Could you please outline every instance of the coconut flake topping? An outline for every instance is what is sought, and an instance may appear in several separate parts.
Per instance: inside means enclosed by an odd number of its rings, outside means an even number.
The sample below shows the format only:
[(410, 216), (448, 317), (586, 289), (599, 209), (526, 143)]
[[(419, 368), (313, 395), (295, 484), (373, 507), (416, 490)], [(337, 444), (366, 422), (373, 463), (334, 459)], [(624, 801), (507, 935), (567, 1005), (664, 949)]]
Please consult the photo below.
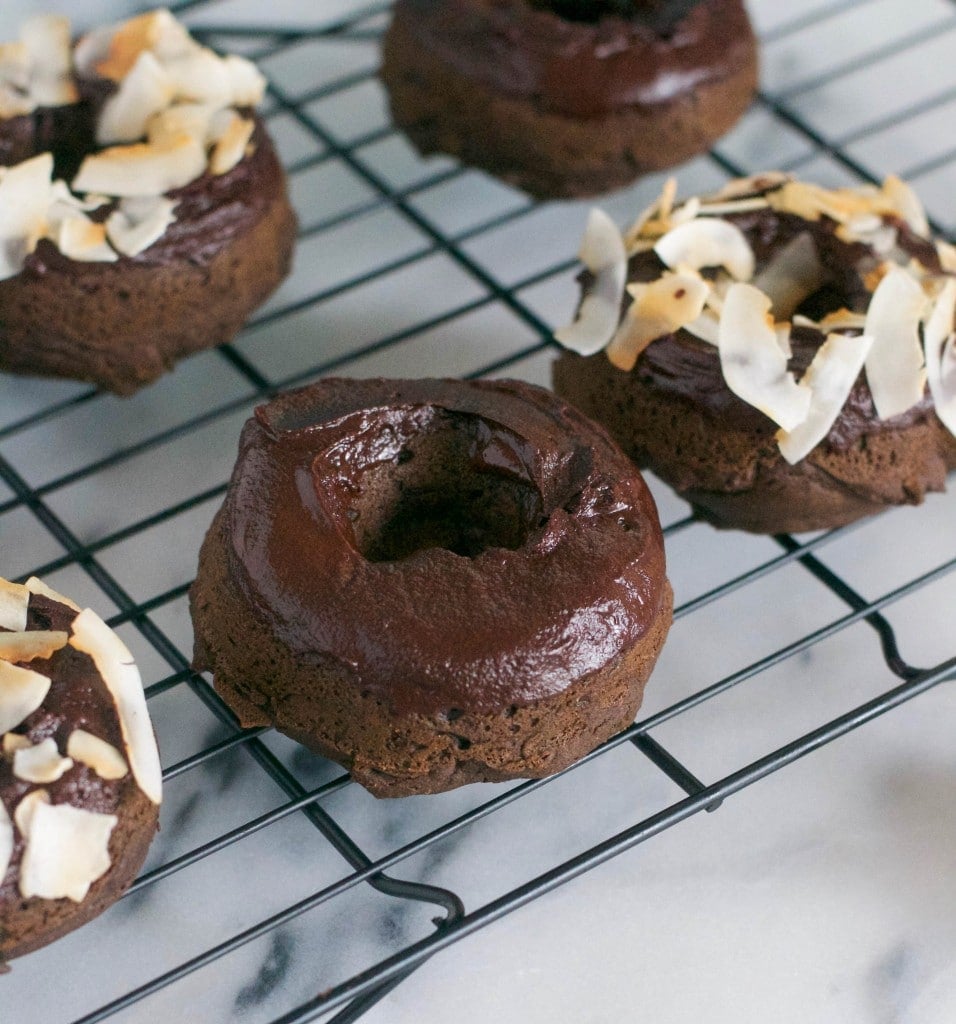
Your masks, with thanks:
[[(926, 214), (913, 189), (893, 175), (880, 186), (831, 189), (798, 181), (776, 171), (730, 182), (714, 195), (675, 204), (676, 184), (669, 178), (660, 197), (641, 213), (620, 241), (630, 256), (652, 249), (667, 269), (657, 279), (629, 285), (633, 301), (625, 308), (609, 285), (608, 266), (626, 266), (619, 257), (603, 262), (605, 278), (585, 260), (597, 280), (585, 290), (575, 323), (554, 333), (558, 342), (586, 356), (605, 348), (608, 359), (621, 370), (630, 371), (646, 346), (680, 329), (718, 348), (726, 387), (778, 424), (777, 442), (790, 463), (802, 459), (827, 436), (863, 368), (880, 419), (901, 415), (924, 398), (927, 382), (940, 420), (956, 436), (956, 247), (930, 238)], [(825, 261), (810, 230), (799, 232), (759, 268), (746, 235), (731, 218), (767, 209), (812, 223), (826, 218), (838, 240), (868, 247), (856, 272), (872, 294), (866, 311), (838, 309), (815, 321), (796, 311), (828, 281)], [(799, 383), (789, 369), (791, 324), (819, 331), (826, 338)], [(586, 235), (605, 255), (619, 252), (606, 217), (592, 215)], [(939, 267), (908, 255), (900, 235), (907, 230), (931, 244), (938, 255)]]
[[(117, 87), (104, 103), (96, 125), (96, 142), (109, 148), (87, 155), (70, 187), (77, 193), (104, 193), (93, 205), (123, 197), (157, 199), (208, 172), (215, 175), (226, 173), (253, 149), (254, 120), (237, 112), (257, 105), (264, 95), (265, 79), (250, 61), (236, 54), (222, 57), (195, 41), (168, 10), (160, 9), (87, 33), (71, 51), (69, 20), (56, 16), (33, 17), (22, 24), (19, 41), (0, 45), (0, 119), (29, 113), (38, 107), (75, 103), (79, 97), (73, 81), (74, 67), (81, 75), (111, 79)], [(85, 202), (72, 194), (64, 182), (52, 182), (52, 156), (43, 154), (12, 168), (0, 169), (0, 280), (17, 275), (41, 238), (48, 238), (71, 260), (105, 262), (141, 253), (158, 239), (174, 218), (172, 206), (153, 207), (148, 216), (132, 217), (121, 208), (108, 231), (84, 215)], [(188, 118), (172, 112), (190, 109)]]
[(581, 303), (574, 323), (556, 332), (556, 338), (566, 347), (584, 356), (591, 355), (605, 347), (614, 335), (618, 325), (626, 278), (627, 258), (622, 238), (614, 223), (602, 210), (596, 208), (591, 210), (579, 253), (580, 259), (594, 276), (594, 283)]

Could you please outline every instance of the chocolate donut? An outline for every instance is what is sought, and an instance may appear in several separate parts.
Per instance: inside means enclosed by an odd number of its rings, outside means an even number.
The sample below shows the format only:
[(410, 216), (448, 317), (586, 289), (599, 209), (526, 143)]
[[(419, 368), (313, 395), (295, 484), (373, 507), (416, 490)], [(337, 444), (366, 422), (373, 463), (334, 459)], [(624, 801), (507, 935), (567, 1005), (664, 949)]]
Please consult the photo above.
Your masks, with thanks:
[(196, 668), (213, 671), (216, 688), (246, 727), (272, 725), (317, 752), (341, 763), (377, 797), (440, 792), (472, 781), (540, 777), (561, 770), (632, 721), (671, 621), (672, 599), (655, 505), (639, 474), (600, 428), (542, 389), (517, 382), (402, 381), (325, 379), (262, 405), (246, 424), (228, 494), (205, 539), (191, 596)]
[(756, 90), (757, 61), (754, 35), (742, 0), (409, 0), (398, 0), (384, 43), (381, 77), (388, 88), (393, 119), (422, 153), (443, 152), (491, 172), (539, 197), (585, 196), (623, 186), (640, 175), (674, 165), (706, 150), (739, 119)]
[[(0, 269), (0, 370), (79, 379), (125, 396), (154, 380), (185, 355), (229, 341), (289, 271), (296, 221), (287, 197), (285, 177), (262, 121), (251, 111), (265, 83), (251, 64), (235, 57), (221, 58), (194, 42), (168, 12), (154, 12), (87, 35), (68, 53), (73, 102), (32, 108), (29, 95), (4, 108), (0, 62), (0, 113), (12, 114), (0, 122), (0, 159), (12, 166), (0, 179), (0, 225), (13, 221), (16, 255)], [(10, 209), (27, 195), (32, 214), (18, 220)]]
[(33, 578), (24, 586), (0, 581), (0, 963), (33, 951), (83, 924), (108, 908), (134, 880), (156, 831), (161, 793), (160, 765), (139, 676), (126, 647), (92, 610), (81, 611), (71, 602)]
[[(691, 503), (698, 516), (716, 525), (762, 533), (797, 532), (836, 527), (894, 505), (921, 503), (927, 492), (944, 490), (947, 473), (956, 467), (956, 380), (952, 334), (956, 283), (956, 252), (944, 242), (933, 242), (916, 195), (894, 177), (881, 187), (828, 190), (773, 174), (731, 183), (721, 194), (672, 207), (672, 189), (640, 219), (601, 270), (583, 275), (585, 297), (619, 270), (620, 292), (606, 292), (602, 312), (590, 303), (587, 319), (557, 334), (576, 351), (562, 352), (554, 366), (555, 390), (603, 423), (638, 464), (651, 470)], [(630, 285), (621, 305), (625, 273)]]

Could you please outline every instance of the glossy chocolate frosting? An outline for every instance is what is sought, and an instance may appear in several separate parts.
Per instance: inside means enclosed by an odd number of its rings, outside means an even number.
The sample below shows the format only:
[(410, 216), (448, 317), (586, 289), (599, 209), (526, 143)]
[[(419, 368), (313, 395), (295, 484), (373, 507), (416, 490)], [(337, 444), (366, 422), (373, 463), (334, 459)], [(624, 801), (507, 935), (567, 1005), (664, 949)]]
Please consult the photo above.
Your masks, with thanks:
[(665, 104), (689, 95), (702, 84), (725, 79), (753, 57), (753, 33), (742, 0), (709, 0), (631, 4), (627, 17), (601, 3), (578, 4), (587, 17), (574, 16), (566, 4), (533, 3), (529, 0), (402, 0), (394, 14), (419, 41), (462, 75), (504, 94), (532, 100), (543, 111), (581, 118), (599, 117), (625, 106)]
[[(795, 215), (765, 209), (726, 217), (742, 229), (755, 253), (758, 273), (773, 255), (800, 233), (810, 232), (827, 279), (819, 291), (807, 299), (800, 311), (814, 320), (842, 307), (865, 314), (871, 295), (862, 277), (881, 261), (865, 244), (844, 242), (834, 234), (835, 224), (826, 217), (811, 222)], [(641, 354), (633, 372), (660, 391), (672, 395), (706, 411), (724, 426), (773, 436), (779, 428), (769, 418), (731, 392), (724, 381), (717, 348), (682, 330), (656, 340)], [(899, 416), (884, 420), (878, 418), (864, 372), (860, 374), (824, 443), (835, 450), (848, 450), (863, 436), (903, 429), (936, 415), (928, 390), (921, 401)], [(809, 326), (795, 326), (791, 334), (792, 358), (789, 366), (799, 378), (825, 340), (825, 333)], [(656, 280), (666, 268), (651, 249), (631, 258), (628, 271), (629, 281)], [(911, 255), (918, 255), (932, 271), (940, 270), (934, 249), (897, 223), (900, 247)]]
[[(104, 740), (121, 752), (125, 750), (114, 701), (90, 657), (68, 645), (48, 659), (36, 659), (21, 666), (50, 677), (51, 685), (43, 704), (13, 731), (27, 736), (34, 745), (53, 737), (62, 756), (65, 752), (70, 734), (79, 727)], [(13, 773), (12, 759), (0, 757), (0, 798), (12, 820), (17, 803), (30, 791), (39, 788), (46, 789), (53, 804), (68, 803), (80, 808), (101, 813), (116, 814), (125, 788), (135, 784), (130, 775), (118, 780), (103, 780), (92, 768), (78, 762), (57, 781), (40, 786), (18, 779)], [(77, 612), (42, 595), (31, 595), (26, 629), (69, 631)], [(17, 880), (25, 842), (19, 830), (15, 830), (14, 850), (6, 876), (0, 880), (0, 912), (6, 904), (19, 906), (21, 901)]]
[[(185, 186), (167, 193), (176, 202), (175, 219), (160, 238), (144, 251), (134, 256), (121, 256), (114, 262), (82, 262), (65, 257), (51, 241), (43, 239), (26, 259), (23, 274), (42, 276), (53, 273), (70, 279), (80, 285), (116, 278), (118, 285), (131, 266), (153, 267), (185, 262), (201, 265), (208, 263), (232, 240), (248, 232), (284, 192), (284, 174), (268, 135), (257, 116), (252, 142), (255, 150), (222, 175), (206, 172)], [(111, 203), (90, 214), (93, 220), (104, 220), (115, 206)]]
[[(237, 462), (223, 509), (230, 573), (256, 615), (295, 656), (319, 664), (330, 660), (348, 668), (358, 690), (385, 700), (397, 712), (495, 711), (552, 695), (624, 652), (657, 618), (666, 587), (662, 537), (654, 503), (642, 479), (602, 430), (545, 390), (517, 382), (399, 381), (326, 379), (260, 406), (243, 430)], [(370, 556), (376, 539), (362, 536), (365, 520), (381, 512), (371, 495), (382, 472), (448, 449), (462, 459), (442, 470), (449, 481), (464, 478), (511, 490), (524, 527), (500, 544), (487, 536), (466, 555), (425, 542), (396, 557)]]

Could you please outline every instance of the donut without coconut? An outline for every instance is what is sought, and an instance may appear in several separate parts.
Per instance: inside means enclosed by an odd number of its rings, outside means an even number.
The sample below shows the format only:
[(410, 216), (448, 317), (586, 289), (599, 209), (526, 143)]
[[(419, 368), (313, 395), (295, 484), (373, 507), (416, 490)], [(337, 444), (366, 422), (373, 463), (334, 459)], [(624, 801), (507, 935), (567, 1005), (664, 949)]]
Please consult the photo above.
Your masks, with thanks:
[(398, 0), (384, 41), (382, 79), (388, 90), (393, 119), (422, 153), (448, 153), (543, 198), (593, 195), (623, 186), (643, 174), (675, 165), (706, 150), (737, 121), (752, 99), (757, 83), (756, 43), (742, 0), (660, 0), (654, 3), (600, 0)]
[(603, 431), (543, 389), (515, 382), (400, 381), (327, 379), (263, 405), (245, 427), (229, 491), (203, 545), (191, 598), (197, 669), (213, 671), (216, 688), (246, 727), (271, 725), (345, 767), (378, 797), (437, 792), (473, 781), (539, 777), (561, 770), (632, 721), (672, 618), (657, 509), (641, 478)]

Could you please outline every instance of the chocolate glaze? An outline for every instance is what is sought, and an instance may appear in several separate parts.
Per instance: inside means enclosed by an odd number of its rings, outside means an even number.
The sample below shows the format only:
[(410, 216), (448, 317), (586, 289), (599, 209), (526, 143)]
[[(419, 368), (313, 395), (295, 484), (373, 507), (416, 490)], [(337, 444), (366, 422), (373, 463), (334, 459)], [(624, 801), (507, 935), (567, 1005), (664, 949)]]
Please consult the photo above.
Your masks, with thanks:
[[(451, 709), (485, 712), (528, 703), (554, 694), (627, 649), (656, 620), (666, 589), (663, 543), (653, 499), (638, 475), (603, 430), (544, 390), (516, 382), (327, 380), (282, 396), (259, 408), (243, 429), (239, 455), (223, 510), (231, 574), (255, 613), (296, 656), (319, 663), (329, 659), (349, 668), (358, 689), (386, 700), (395, 711), (433, 714)], [(471, 469), (521, 482), (532, 491), (530, 532), (518, 550), (493, 545), (468, 558), (441, 547), (425, 547), (395, 561), (370, 561), (359, 552), (353, 525), (367, 473), (405, 458), (411, 437), (452, 430), (467, 432)]]
[(611, 12), (592, 20), (577, 20), (525, 0), (406, 0), (396, 8), (395, 16), (404, 20), (405, 29), (462, 75), (502, 93), (532, 100), (544, 111), (580, 118), (599, 117), (628, 105), (663, 105), (688, 96), (703, 84), (724, 79), (752, 59), (753, 34), (742, 0), (700, 0), (696, 3), (670, 2), (634, 5), (630, 17)]
[(92, 109), (87, 101), (56, 107), (40, 107), (31, 113), (7, 119), (0, 119), (0, 165), (7, 166), (16, 164), (40, 153), (51, 151), (54, 157), (54, 176), (69, 181), (75, 175), (84, 156), (95, 148), (95, 135)]
[[(871, 294), (861, 276), (881, 262), (866, 245), (841, 241), (834, 233), (836, 225), (826, 217), (814, 222), (789, 214), (766, 209), (727, 217), (745, 232), (755, 254), (758, 273), (773, 254), (802, 232), (811, 233), (828, 279), (824, 286), (800, 310), (814, 319), (841, 307), (865, 313)], [(770, 419), (732, 393), (724, 381), (717, 349), (682, 330), (654, 341), (642, 354), (632, 372), (654, 387), (701, 408), (728, 427), (773, 436), (778, 428)], [(863, 371), (855, 383), (824, 444), (835, 450), (846, 450), (856, 445), (863, 436), (907, 428), (936, 415), (928, 389), (921, 401), (899, 416), (884, 420), (878, 418)], [(822, 331), (800, 325), (792, 330), (791, 343), (793, 354), (790, 366), (799, 378), (826, 337)], [(931, 271), (940, 272), (936, 250), (899, 223), (899, 244), (909, 255), (918, 256)], [(629, 281), (654, 281), (666, 268), (652, 250), (631, 257), (628, 272)]]
[[(114, 701), (90, 657), (67, 645), (47, 660), (36, 659), (22, 666), (47, 676), (53, 681), (42, 706), (13, 731), (27, 736), (35, 744), (51, 737), (55, 739), (61, 755), (65, 754), (68, 738), (75, 728), (81, 728), (106, 741), (120, 751), (125, 750)], [(119, 780), (103, 780), (88, 766), (77, 763), (57, 781), (40, 786), (20, 780), (13, 773), (12, 761), (0, 756), (0, 796), (11, 819), (18, 802), (31, 790), (45, 788), (54, 804), (66, 803), (100, 813), (116, 813), (125, 787), (130, 784), (131, 775)], [(27, 630), (50, 629), (68, 632), (77, 613), (69, 607), (40, 595), (30, 597)], [(0, 882), (0, 907), (19, 905), (21, 900), (16, 878), (26, 841), (15, 828), (14, 852), (6, 874)]]
[[(158, 240), (141, 253), (131, 257), (121, 256), (114, 262), (83, 262), (69, 259), (49, 240), (41, 240), (33, 254), (27, 257), (23, 273), (38, 276), (54, 274), (76, 281), (80, 286), (115, 280), (118, 286), (131, 265), (144, 266), (164, 266), (185, 261), (200, 265), (210, 262), (229, 241), (246, 233), (284, 192), (284, 176), (271, 142), (260, 120), (256, 117), (256, 127), (252, 140), (255, 151), (222, 176), (205, 173), (185, 186), (168, 193), (168, 197), (177, 201), (175, 220)], [(114, 206), (109, 204), (89, 215), (96, 220), (104, 220)]]

